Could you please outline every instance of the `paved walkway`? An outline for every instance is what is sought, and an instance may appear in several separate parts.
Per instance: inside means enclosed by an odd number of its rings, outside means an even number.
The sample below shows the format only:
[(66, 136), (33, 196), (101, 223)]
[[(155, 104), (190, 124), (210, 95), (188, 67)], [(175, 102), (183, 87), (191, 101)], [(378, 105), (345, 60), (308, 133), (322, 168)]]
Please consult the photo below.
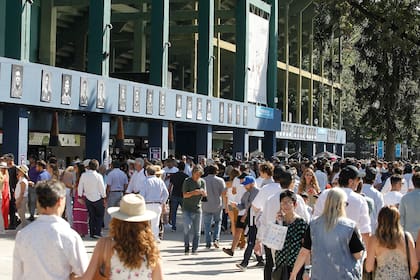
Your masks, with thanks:
[[(164, 239), (159, 245), (163, 262), (164, 279), (174, 280), (199, 279), (218, 279), (241, 280), (251, 279), (255, 280), (259, 279), (263, 279), (263, 268), (251, 268), (257, 263), (252, 260), (247, 271), (241, 272), (236, 268), (235, 264), (241, 262), (244, 250), (237, 251), (234, 257), (230, 257), (222, 252), (221, 248), (230, 246), (231, 238), (231, 234), (221, 234), (221, 240), (220, 249), (214, 249), (206, 250), (204, 242), (204, 235), (201, 236), (201, 243), (198, 251), (198, 255), (184, 255), (182, 225), (179, 225), (177, 232), (170, 232), (170, 230), (166, 230)], [(7, 231), (6, 235), (0, 235), (0, 280), (12, 279), (12, 266), (14, 242), (16, 231)], [(96, 240), (88, 238), (84, 238), (85, 247), (90, 255), (93, 251)]]

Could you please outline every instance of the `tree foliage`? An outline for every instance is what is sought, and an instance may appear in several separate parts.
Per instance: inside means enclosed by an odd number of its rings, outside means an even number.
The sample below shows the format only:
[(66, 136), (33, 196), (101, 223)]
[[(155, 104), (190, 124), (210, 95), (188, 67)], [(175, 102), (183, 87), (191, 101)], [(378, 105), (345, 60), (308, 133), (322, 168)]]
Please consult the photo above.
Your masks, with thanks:
[[(364, 0), (360, 1), (352, 0), (316, 0), (319, 9), (323, 9), (323, 14), (319, 15), (325, 19), (318, 19), (315, 23), (320, 23), (318, 31), (313, 38), (320, 47), (328, 39), (328, 31), (338, 28), (346, 40), (352, 44), (351, 49), (354, 53), (354, 60), (350, 69), (353, 76), (352, 84), (343, 87), (353, 86), (354, 89), (344, 94), (354, 94), (354, 100), (346, 100), (354, 103), (354, 116), (359, 122), (351, 127), (358, 133), (363, 133), (372, 140), (385, 139), (386, 159), (393, 160), (395, 153), (395, 146), (397, 142), (405, 141), (412, 146), (418, 145), (420, 129), (420, 97), (419, 84), (420, 72), (419, 68), (420, 56), (419, 32), (420, 21), (419, 12), (420, 6), (419, 1), (401, 0)], [(343, 85), (350, 82), (342, 80)]]

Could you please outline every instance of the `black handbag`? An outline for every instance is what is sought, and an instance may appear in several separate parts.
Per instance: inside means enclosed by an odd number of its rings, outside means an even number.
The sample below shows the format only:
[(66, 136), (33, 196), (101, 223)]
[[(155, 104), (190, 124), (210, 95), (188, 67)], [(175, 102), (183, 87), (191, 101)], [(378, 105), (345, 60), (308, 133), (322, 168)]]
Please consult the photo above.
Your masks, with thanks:
[(287, 264), (281, 264), (281, 265), (275, 268), (272, 273), (272, 280), (287, 280), (290, 278), (290, 274), (289, 269)]

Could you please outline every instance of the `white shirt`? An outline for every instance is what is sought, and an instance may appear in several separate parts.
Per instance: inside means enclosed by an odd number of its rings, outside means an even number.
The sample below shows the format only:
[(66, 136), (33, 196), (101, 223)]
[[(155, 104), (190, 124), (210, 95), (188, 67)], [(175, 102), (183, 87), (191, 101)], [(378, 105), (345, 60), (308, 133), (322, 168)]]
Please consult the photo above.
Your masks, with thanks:
[(382, 208), (384, 205), (384, 199), (382, 193), (380, 192), (371, 185), (369, 184), (363, 184), (362, 191), (366, 196), (371, 198), (374, 202), (373, 216), (373, 220), (371, 217), (371, 229), (374, 233), (377, 227), (377, 219), (379, 212)]
[(142, 188), (147, 177), (146, 177), (144, 169), (143, 168), (139, 171), (135, 171), (135, 172), (131, 178), (127, 188), (126, 193), (139, 193), (141, 188)]
[(22, 177), (21, 177), (18, 182), (15, 189), (15, 199), (18, 199), (20, 197), (21, 191), (21, 185), (22, 181), (24, 183), (26, 187), (24, 192), (23, 197), (28, 197), (28, 180), (26, 178)]
[(174, 174), (178, 172), (180, 170), (176, 167), (175, 167), (167, 168), (169, 167), (164, 167), (163, 169), (164, 173), (162, 177), (163, 178), (165, 178), (164, 181), (167, 188), (169, 187), (170, 182), (170, 178), (171, 174)]
[(403, 175), (403, 177), (406, 181), (408, 185), (408, 189), (410, 190), (414, 189), (414, 186), (412, 180), (413, 173), (407, 173)]
[[(240, 178), (239, 180), (236, 176), (233, 181), (232, 183), (232, 187), (236, 187), (236, 193), (237, 194), (233, 195), (233, 199), (232, 201), (237, 203), (238, 204), (242, 203), (241, 202), (241, 199), (242, 197), (246, 192), (247, 191), (244, 186), (240, 184)], [(245, 215), (245, 214), (247, 210), (245, 209), (241, 210), (239, 210), (238, 215)]]
[(398, 191), (390, 191), (384, 195), (384, 204), (385, 206), (389, 206), (393, 205), (395, 206), (399, 206), (401, 199), (404, 196)]
[(279, 192), (281, 188), (280, 184), (278, 183), (272, 183), (266, 185), (262, 188), (260, 190), (255, 198), (252, 203), (252, 206), (261, 211), (264, 211), (264, 206), (268, 198), (272, 195)]
[[(392, 187), (390, 180), (390, 176), (389, 178), (387, 178), (381, 191), (384, 195), (389, 192), (391, 191)], [(404, 178), (402, 180), (402, 184), (400, 192), (403, 194), (406, 194), (408, 192), (409, 188), (409, 186)], [(414, 185), (413, 187), (410, 189), (414, 189)]]
[[(356, 222), (358, 228), (362, 234), (371, 232), (371, 228), (369, 212), (368, 204), (367, 203), (363, 196), (355, 192), (349, 188), (342, 188), (347, 195), (347, 199), (348, 205), (346, 208), (346, 214), (348, 218)], [(315, 218), (321, 215), (323, 211), (326, 199), (330, 189), (327, 189), (322, 192), (317, 201), (314, 208), (314, 216)]]
[(328, 183), (328, 178), (326, 174), (320, 170), (316, 170), (315, 173), (316, 178), (318, 182), (319, 186), (322, 192), (326, 187), (326, 186)]
[(83, 242), (78, 233), (74, 231), (66, 221), (60, 217), (53, 215), (40, 215), (36, 220), (17, 233), (15, 243), (13, 259), (13, 280), (39, 279), (46, 280), (67, 280), (72, 272), (78, 275), (82, 275), (89, 263), (88, 257)]
[(94, 202), (106, 197), (104, 181), (102, 175), (95, 171), (91, 170), (88, 170), (82, 174), (79, 181), (78, 190), (78, 195), (81, 196), (84, 194), (88, 200)]

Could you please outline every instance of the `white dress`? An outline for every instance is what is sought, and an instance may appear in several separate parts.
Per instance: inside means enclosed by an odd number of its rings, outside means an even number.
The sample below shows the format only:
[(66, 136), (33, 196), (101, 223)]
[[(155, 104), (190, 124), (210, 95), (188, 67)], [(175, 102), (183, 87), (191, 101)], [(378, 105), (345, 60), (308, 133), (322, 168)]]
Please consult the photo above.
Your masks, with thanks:
[(122, 262), (120, 260), (116, 252), (114, 250), (114, 254), (111, 258), (111, 273), (110, 280), (124, 280), (128, 279), (133, 280), (137, 280), (152, 279), (152, 272), (151, 268), (146, 266), (147, 263), (146, 258), (139, 269), (132, 269), (126, 268)]

